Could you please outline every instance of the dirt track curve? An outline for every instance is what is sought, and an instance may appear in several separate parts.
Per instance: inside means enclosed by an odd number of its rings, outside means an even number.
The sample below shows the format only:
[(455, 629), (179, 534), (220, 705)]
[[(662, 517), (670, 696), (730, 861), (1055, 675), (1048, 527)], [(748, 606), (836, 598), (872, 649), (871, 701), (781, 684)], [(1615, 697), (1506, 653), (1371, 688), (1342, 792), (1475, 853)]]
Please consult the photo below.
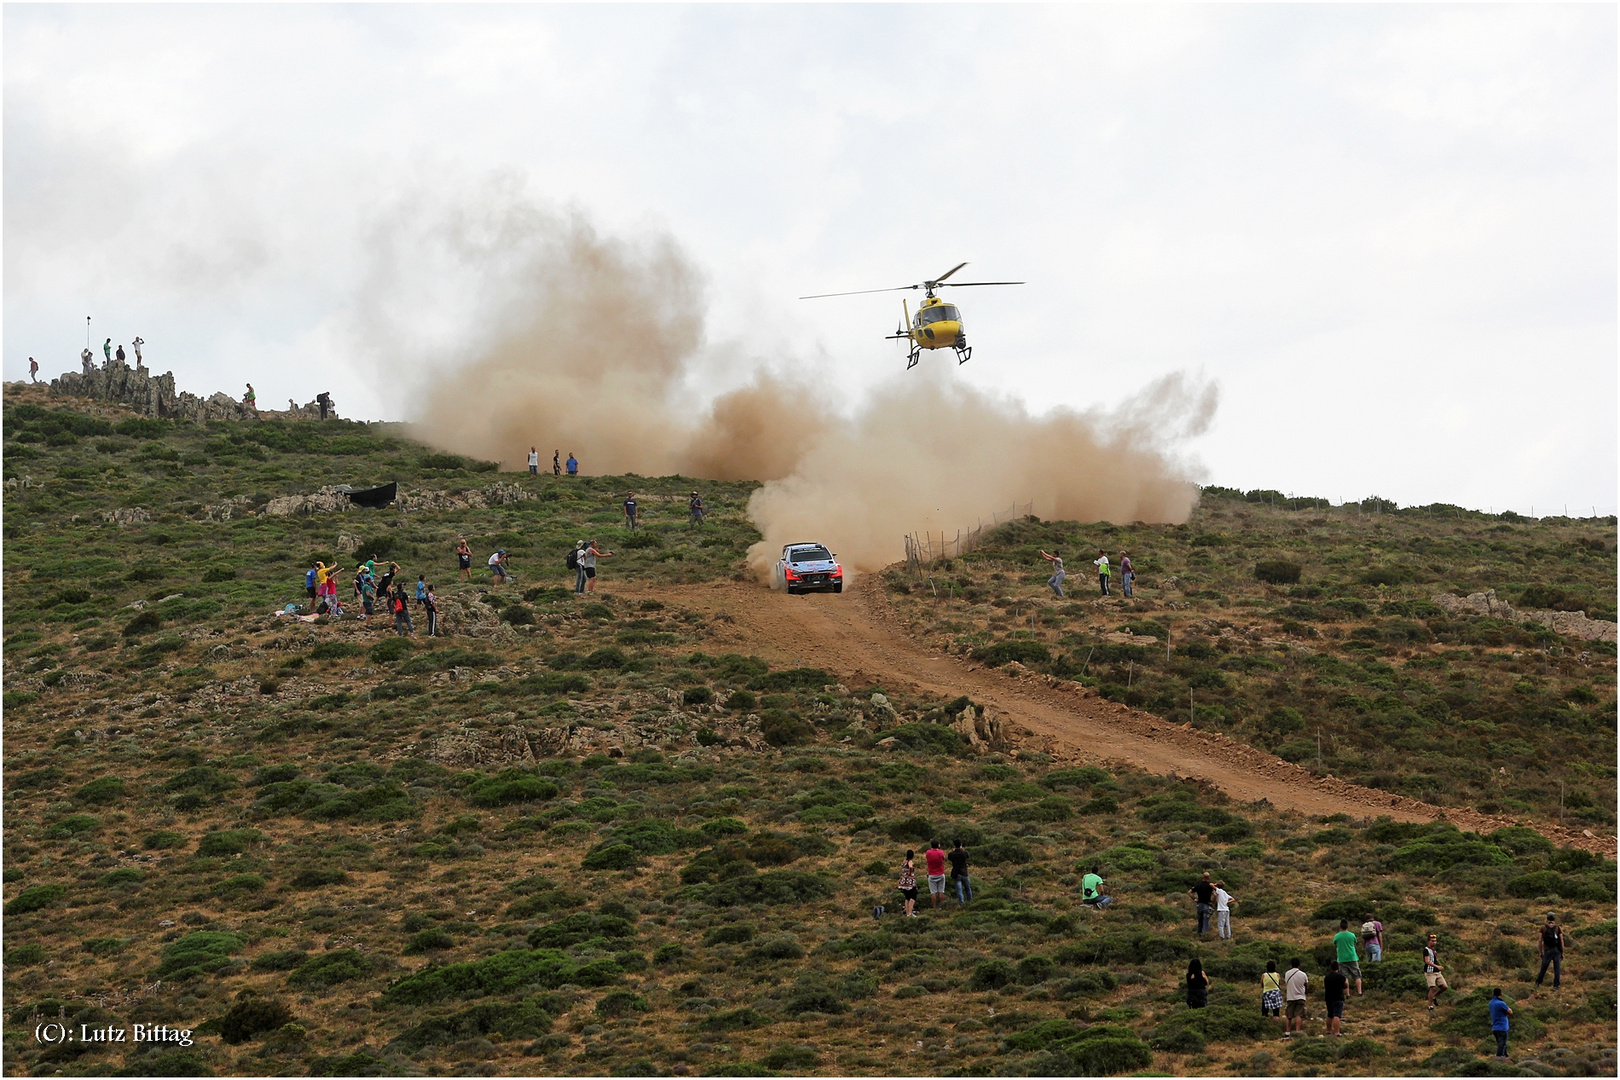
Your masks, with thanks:
[[(785, 596), (752, 584), (721, 582), (659, 590), (667, 599), (672, 591), (681, 605), (731, 617), (734, 632), (720, 631), (719, 640), (777, 663), (820, 667), (850, 682), (869, 681), (946, 698), (965, 694), (1003, 715), (1056, 760), (1077, 763), (1125, 763), (1150, 772), (1208, 781), (1242, 803), (1265, 799), (1273, 806), (1313, 815), (1342, 812), (1364, 817), (1386, 815), (1397, 820), (1426, 821), (1443, 816), (1464, 830), (1485, 832), (1520, 822), (1460, 808), (1444, 808), (1326, 777), (1318, 777), (1291, 763), (1221, 735), (1191, 728), (1109, 701), (1072, 682), (1029, 674), (1017, 676), (925, 648), (905, 631), (881, 591), (857, 588), (844, 595)], [(1616, 838), (1532, 823), (1553, 841), (1613, 857)]]

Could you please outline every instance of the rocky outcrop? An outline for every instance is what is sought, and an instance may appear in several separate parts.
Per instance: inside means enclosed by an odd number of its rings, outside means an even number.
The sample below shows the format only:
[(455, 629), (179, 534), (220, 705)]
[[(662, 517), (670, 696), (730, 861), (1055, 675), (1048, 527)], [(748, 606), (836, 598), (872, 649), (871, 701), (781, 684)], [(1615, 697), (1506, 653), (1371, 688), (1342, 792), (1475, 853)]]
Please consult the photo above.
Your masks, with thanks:
[(350, 509), (349, 495), (328, 485), (311, 494), (285, 496), (272, 499), (263, 508), (263, 514), (275, 516), (304, 515), (332, 512), (345, 512)]
[[(189, 420), (201, 423), (217, 420), (249, 421), (259, 419), (320, 420), (320, 410), (316, 402), (296, 407), (290, 400), (287, 411), (254, 410), (220, 391), (204, 398), (187, 392), (177, 392), (172, 371), (157, 376), (145, 367), (132, 368), (114, 359), (102, 367), (93, 367), (89, 373), (68, 372), (49, 382), (52, 393), (84, 397), (126, 405), (145, 416)], [(336, 409), (328, 409), (328, 416), (336, 417)]]
[(396, 498), (395, 505), (404, 511), (419, 510), (467, 510), (509, 505), (538, 498), (535, 493), (513, 484), (497, 482), (484, 488), (454, 492), (438, 490), (402, 493)]
[(150, 523), (151, 515), (145, 508), (137, 507), (129, 508), (120, 508), (103, 512), (101, 516), (104, 521), (115, 524), (121, 528), (137, 524)]
[(1431, 597), (1433, 603), (1453, 616), (1488, 616), (1515, 622), (1534, 622), (1545, 626), (1560, 634), (1585, 640), (1616, 641), (1618, 628), (1615, 622), (1591, 619), (1583, 612), (1575, 612), (1548, 610), (1517, 610), (1498, 597), (1493, 589), (1460, 597), (1448, 592)]
[(1008, 733), (1004, 722), (1000, 717), (993, 715), (987, 707), (980, 710), (969, 704), (951, 726), (967, 740), (971, 748), (977, 753), (1006, 750), (1009, 744)]

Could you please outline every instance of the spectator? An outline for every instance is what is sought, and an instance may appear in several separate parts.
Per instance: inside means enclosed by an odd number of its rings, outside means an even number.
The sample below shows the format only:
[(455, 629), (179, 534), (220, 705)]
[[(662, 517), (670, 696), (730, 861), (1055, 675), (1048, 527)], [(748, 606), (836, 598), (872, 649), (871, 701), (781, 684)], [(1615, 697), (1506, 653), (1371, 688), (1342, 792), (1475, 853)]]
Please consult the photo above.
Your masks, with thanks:
[(1082, 903), (1100, 911), (1113, 902), (1113, 897), (1104, 894), (1104, 886), (1102, 877), (1097, 873), (1097, 867), (1093, 869), (1082, 877), (1081, 885), (1082, 891)]
[(1210, 874), (1206, 870), (1200, 879), (1187, 893), (1196, 900), (1197, 924), (1197, 932), (1200, 937), (1207, 935), (1213, 906), (1215, 887), (1210, 879)]
[(598, 558), (613, 557), (613, 552), (599, 550), (596, 540), (590, 540), (580, 558), (586, 577), (586, 592), (592, 592), (596, 590), (597, 571), (596, 567)]
[(1336, 952), (1336, 960), (1347, 979), (1354, 979), (1357, 996), (1362, 996), (1363, 991), (1357, 946), (1357, 934), (1349, 929), (1348, 919), (1341, 919), (1339, 932), (1334, 935), (1333, 942)]
[(39, 366), (35, 358), (29, 356), (29, 370), (31, 382), (37, 382), (37, 373)]
[(1186, 992), (1187, 1004), (1190, 1009), (1201, 1009), (1207, 1007), (1210, 982), (1209, 976), (1203, 971), (1200, 959), (1195, 957), (1189, 960), (1186, 976)]
[(305, 586), (308, 599), (309, 612), (313, 614), (318, 601), (317, 586), (317, 572), (318, 562), (312, 561), (310, 568), (306, 572)]
[(907, 917), (916, 917), (914, 909), (918, 894), (915, 877), (914, 858), (914, 850), (907, 849), (903, 862), (897, 887), (904, 900), (904, 912)]
[(508, 557), (505, 549), (499, 549), (488, 559), (488, 566), (492, 575), (494, 587), (505, 584), (508, 576)]
[(554, 450), (553, 463), (553, 475), (558, 476), (561, 474), (560, 451)]
[(364, 614), (362, 580), (366, 574), (366, 569), (363, 564), (357, 567), (352, 583), (352, 597), (355, 604), (362, 606), (362, 610)]
[(946, 854), (940, 846), (938, 840), (931, 840), (929, 849), (924, 854), (931, 900), (931, 908), (936, 909), (944, 898), (946, 886)]
[(1101, 595), (1106, 596), (1111, 596), (1109, 585), (1111, 571), (1108, 557), (1105, 551), (1099, 550), (1099, 558), (1093, 561), (1098, 573)]
[(531, 476), (538, 476), (539, 460), (538, 448), (532, 445), (527, 458), (528, 469)]
[(247, 383), (245, 392), (243, 398), (243, 403), (246, 408), (256, 412), (256, 394), (251, 383)]
[(689, 499), (690, 527), (701, 528), (704, 521), (704, 504), (698, 492), (693, 490)]
[(1120, 551), (1120, 565), (1123, 596), (1127, 598), (1133, 598), (1134, 568), (1127, 551)]
[(1267, 959), (1266, 969), (1262, 976), (1262, 1016), (1273, 1017), (1281, 1017), (1283, 1005), (1283, 978), (1276, 970), (1276, 961)]
[(111, 364), (112, 352), (112, 344), (109, 336), (104, 343), (103, 349), (105, 358), (104, 365), (104, 369)]
[(1326, 1033), (1338, 1037), (1342, 1030), (1342, 1021), (1348, 984), (1348, 979), (1341, 969), (1341, 961), (1330, 961), (1324, 983), (1324, 999), (1327, 1012)]
[(431, 583), (429, 583), (424, 604), (427, 614), (427, 631), (429, 637), (437, 637), (437, 617), (438, 613), (436, 593)]
[(1060, 553), (1056, 551), (1048, 552), (1043, 549), (1038, 552), (1042, 558), (1054, 565), (1056, 572), (1048, 579), (1047, 583), (1057, 598), (1065, 598), (1062, 585), (1066, 575)]
[[(377, 590), (379, 597), (386, 598), (391, 588), (395, 577), (400, 569), (399, 564), (390, 561), (388, 568), (377, 582)], [(368, 563), (368, 569), (374, 573), (372, 565)]]
[(1290, 1038), (1297, 1033), (1302, 1035), (1306, 1011), (1309, 977), (1302, 969), (1298, 957), (1291, 960), (1291, 968), (1285, 973), (1284, 981), (1286, 1004), (1285, 1038)]
[(577, 543), (576, 547), (569, 557), (569, 562), (576, 571), (575, 593), (581, 595), (585, 594), (588, 578), (583, 558), (588, 541), (581, 540)]
[(1491, 1029), (1495, 1038), (1497, 1050), (1496, 1057), (1500, 1060), (1506, 1061), (1508, 1057), (1507, 1043), (1510, 1028), (1509, 1019), (1513, 1011), (1502, 998), (1500, 988), (1493, 988), (1489, 1002)]
[(124, 365), (126, 362), (126, 354), (122, 345), (118, 345), (115, 356), (120, 365)]
[(1230, 904), (1236, 902), (1225, 890), (1223, 881), (1217, 881), (1214, 895), (1215, 903), (1216, 933), (1220, 939), (1230, 940), (1232, 936), (1230, 925)]
[(136, 366), (137, 372), (143, 368), (142, 349), (145, 341), (138, 335), (132, 340), (132, 345), (136, 360)]
[(87, 376), (93, 371), (93, 354), (87, 346), (81, 353), (82, 373)]
[(375, 578), (369, 570), (361, 569), (361, 600), (363, 611), (363, 617), (368, 619), (374, 613), (376, 597), (376, 585)]
[(414, 629), (412, 625), (409, 604), (404, 587), (400, 586), (392, 592), (391, 604), (394, 617), (394, 623), (396, 634), (404, 638), (408, 633), (414, 635)]
[(1364, 921), (1361, 927), (1363, 946), (1370, 962), (1381, 962), (1382, 948), (1382, 936), (1383, 928), (1382, 923), (1374, 918), (1372, 914), (1368, 913), (1364, 917)]
[(425, 578), (425, 573), (419, 576), (416, 586), (415, 600), (417, 604), (425, 607), (428, 588)]
[(316, 402), (318, 406), (321, 420), (323, 421), (327, 419), (329, 410), (332, 405), (332, 400), (329, 392), (322, 392), (316, 396)]
[(972, 901), (973, 893), (969, 872), (969, 857), (961, 840), (957, 838), (954, 842), (952, 851), (947, 855), (951, 865), (951, 874), (954, 879), (960, 906)]
[(462, 582), (470, 581), (470, 569), (472, 554), (470, 547), (464, 536), (458, 538), (458, 545), (456, 550)]
[(1541, 928), (1538, 949), (1541, 960), (1540, 969), (1535, 982), (1536, 987), (1541, 987), (1549, 965), (1552, 967), (1554, 976), (1553, 987), (1555, 991), (1560, 988), (1561, 978), (1561, 963), (1563, 951), (1563, 935), (1554, 913), (1549, 912), (1546, 917), (1546, 924)]
[(1450, 989), (1443, 973), (1443, 965), (1438, 961), (1437, 948), (1438, 940), (1436, 934), (1430, 933), (1423, 949), (1424, 970), (1428, 989), (1428, 1010), (1434, 1011), (1440, 993)]
[(578, 472), (579, 464), (572, 451), (571, 452), (566, 462), (567, 474), (570, 476), (577, 476)]
[(628, 492), (623, 507), (626, 519), (626, 527), (633, 531), (637, 526), (638, 505), (633, 492)]

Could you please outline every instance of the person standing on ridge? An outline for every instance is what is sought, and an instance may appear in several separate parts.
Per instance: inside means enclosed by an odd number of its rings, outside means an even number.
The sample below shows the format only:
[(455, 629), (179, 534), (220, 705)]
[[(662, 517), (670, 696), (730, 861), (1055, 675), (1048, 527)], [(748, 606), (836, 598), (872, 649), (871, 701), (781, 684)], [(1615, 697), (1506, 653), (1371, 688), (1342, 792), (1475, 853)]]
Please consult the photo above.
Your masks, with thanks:
[(1348, 919), (1341, 919), (1339, 932), (1334, 935), (1333, 942), (1336, 952), (1336, 960), (1347, 979), (1354, 979), (1357, 996), (1363, 996), (1362, 980), (1357, 949), (1357, 934), (1349, 929)]
[(136, 368), (139, 372), (143, 366), (142, 351), (144, 340), (138, 335), (132, 340), (132, 346), (136, 361)]
[(530, 476), (538, 476), (539, 458), (538, 449), (532, 445), (528, 455), (527, 462)]
[(598, 558), (613, 557), (614, 553), (600, 550), (595, 540), (590, 540), (578, 559), (584, 570), (586, 577), (586, 592), (596, 592), (597, 576), (596, 562)]
[(1097, 569), (1101, 593), (1104, 596), (1110, 596), (1110, 565), (1106, 551), (1099, 550), (1099, 557), (1093, 562)]
[(118, 345), (115, 355), (118, 362), (123, 366), (126, 362), (126, 354), (122, 345)]
[(638, 505), (633, 492), (628, 492), (623, 507), (626, 519), (626, 527), (632, 531), (637, 527), (638, 513)]
[(245, 392), (243, 398), (243, 405), (256, 413), (256, 394), (251, 383), (247, 383)]
[(1450, 988), (1443, 974), (1443, 966), (1438, 960), (1437, 952), (1438, 940), (1436, 934), (1430, 933), (1422, 951), (1425, 975), (1428, 989), (1428, 1011), (1434, 1011), (1440, 994)]
[(572, 477), (578, 475), (579, 464), (572, 451), (571, 451), (566, 462), (567, 474)]
[(81, 361), (83, 374), (87, 376), (93, 371), (93, 354), (87, 346), (81, 353)]
[(1549, 965), (1553, 968), (1553, 990), (1559, 990), (1561, 981), (1561, 964), (1563, 952), (1563, 936), (1554, 913), (1549, 912), (1546, 917), (1546, 924), (1541, 928), (1538, 947), (1541, 961), (1535, 984), (1538, 988), (1542, 985)]
[(690, 527), (701, 528), (703, 524), (705, 510), (703, 500), (695, 489), (691, 494), (689, 499)]
[(951, 874), (954, 879), (960, 906), (972, 901), (973, 894), (969, 872), (969, 856), (960, 839), (956, 839), (948, 857), (951, 867)]
[(1512, 1015), (1513, 1011), (1502, 998), (1500, 988), (1493, 988), (1489, 1002), (1491, 1029), (1495, 1038), (1497, 1051), (1496, 1058), (1505, 1062), (1508, 1057), (1507, 1045), (1510, 1026), (1508, 1018)]
[(1062, 586), (1065, 576), (1065, 571), (1060, 553), (1056, 551), (1048, 552), (1043, 549), (1038, 551), (1042, 558), (1055, 566), (1055, 573), (1048, 579), (1047, 583), (1057, 598), (1065, 598)]
[(554, 450), (553, 463), (553, 476), (560, 476), (561, 472), (560, 457), (560, 451)]
[(31, 382), (37, 382), (38, 363), (31, 355), (29, 358), (29, 370)]
[(931, 840), (929, 849), (924, 853), (932, 908), (937, 909), (944, 897), (946, 885), (946, 854), (941, 847), (938, 840)]
[(1215, 886), (1215, 916), (1217, 937), (1224, 940), (1230, 940), (1232, 936), (1230, 921), (1230, 904), (1237, 902), (1224, 888), (1224, 881), (1216, 881)]
[(104, 368), (110, 365), (112, 357), (112, 344), (109, 336), (104, 343), (103, 349), (105, 357)]
[(316, 396), (316, 402), (318, 406), (321, 420), (324, 421), (328, 418), (328, 412), (332, 402), (329, 392), (324, 391)]
[(1134, 567), (1127, 551), (1120, 551), (1120, 566), (1123, 597), (1128, 598), (1133, 598)]
[(1210, 918), (1212, 912), (1215, 889), (1209, 871), (1204, 871), (1199, 882), (1188, 890), (1188, 895), (1195, 899), (1197, 916), (1197, 932), (1200, 937), (1205, 936), (1209, 930)]
[(1361, 927), (1361, 934), (1363, 941), (1363, 947), (1370, 962), (1376, 963), (1381, 962), (1383, 925), (1369, 913), (1364, 916), (1364, 921)]

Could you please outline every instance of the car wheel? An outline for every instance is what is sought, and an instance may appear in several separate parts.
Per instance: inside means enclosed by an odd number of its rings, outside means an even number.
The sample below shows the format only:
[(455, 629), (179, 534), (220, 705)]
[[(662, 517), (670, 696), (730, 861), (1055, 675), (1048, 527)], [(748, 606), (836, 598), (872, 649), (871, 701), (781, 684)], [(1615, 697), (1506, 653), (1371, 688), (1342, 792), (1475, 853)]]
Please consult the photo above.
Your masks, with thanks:
[(841, 594), (842, 590), (842, 581), (834, 584), (832, 591), (836, 594)]
[(792, 585), (786, 585), (786, 591), (788, 595), (798, 595), (798, 588)]

